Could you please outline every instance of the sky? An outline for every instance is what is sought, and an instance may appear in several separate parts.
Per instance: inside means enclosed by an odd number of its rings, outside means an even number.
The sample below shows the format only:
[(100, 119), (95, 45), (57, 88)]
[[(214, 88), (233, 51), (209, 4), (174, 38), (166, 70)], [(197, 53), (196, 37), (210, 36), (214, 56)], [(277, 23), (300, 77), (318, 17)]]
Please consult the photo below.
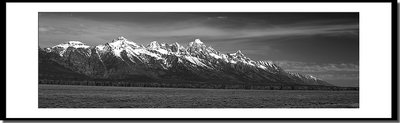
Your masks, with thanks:
[(253, 60), (268, 60), (273, 61), (287, 71), (313, 75), (335, 85), (342, 86), (359, 86), (359, 81), (359, 13), (301, 13), (297, 12), (289, 13), (275, 13), (265, 12), (241, 13), (233, 12), (225, 13), (217, 12), (201, 13), (143, 12), (120, 12), (116, 13), (112, 12), (59, 12), (55, 13), (47, 12), (39, 12), (39, 46), (43, 48), (52, 46), (72, 40), (80, 41), (90, 46), (94, 46), (107, 43), (120, 36), (122, 36), (138, 44), (142, 44), (145, 46), (152, 41), (157, 41), (161, 43), (172, 43), (177, 42), (185, 47), (191, 42), (198, 38), (208, 46), (225, 53), (231, 53), (241, 50), (245, 55)]

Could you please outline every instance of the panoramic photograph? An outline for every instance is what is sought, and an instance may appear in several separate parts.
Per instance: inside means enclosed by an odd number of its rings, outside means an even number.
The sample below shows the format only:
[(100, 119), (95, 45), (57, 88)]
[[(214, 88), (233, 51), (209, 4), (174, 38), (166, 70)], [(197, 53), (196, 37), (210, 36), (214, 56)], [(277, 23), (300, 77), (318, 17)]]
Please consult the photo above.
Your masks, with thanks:
[(355, 12), (38, 12), (38, 108), (44, 108), (359, 108), (359, 13)]

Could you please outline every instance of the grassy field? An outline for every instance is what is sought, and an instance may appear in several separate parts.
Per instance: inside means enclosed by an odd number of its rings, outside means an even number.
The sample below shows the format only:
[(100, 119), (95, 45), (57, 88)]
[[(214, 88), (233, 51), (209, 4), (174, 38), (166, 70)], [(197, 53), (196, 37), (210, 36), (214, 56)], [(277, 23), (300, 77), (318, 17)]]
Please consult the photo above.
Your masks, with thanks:
[(39, 108), (359, 108), (359, 91), (330, 91), (308, 90), (241, 90), (219, 89), (196, 89), (174, 88), (157, 88), (135, 87), (121, 87), (99, 86), (84, 86), (62, 85), (49, 85), (39, 84)]

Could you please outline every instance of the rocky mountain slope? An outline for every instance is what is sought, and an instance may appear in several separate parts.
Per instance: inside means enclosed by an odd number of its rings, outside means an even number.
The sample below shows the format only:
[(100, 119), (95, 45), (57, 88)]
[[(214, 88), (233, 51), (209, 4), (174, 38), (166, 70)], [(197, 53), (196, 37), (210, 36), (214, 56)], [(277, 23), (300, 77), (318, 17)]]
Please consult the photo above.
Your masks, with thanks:
[(287, 72), (272, 62), (270, 61), (254, 61), (244, 55), (240, 50), (234, 53), (229, 53), (225, 54), (206, 45), (198, 39), (190, 43), (185, 47), (177, 43), (169, 44), (154, 41), (146, 46), (137, 44), (123, 37), (119, 37), (112, 41), (103, 45), (93, 46), (89, 46), (79, 41), (71, 41), (51, 47), (42, 49), (39, 48), (39, 61), (39, 74), (44, 70), (48, 70), (55, 66), (59, 69), (63, 69), (63, 71), (73, 72), (80, 75), (75, 77), (86, 77), (96, 79), (143, 81), (156, 81), (160, 82), (167, 81), (181, 81), (211, 83), (259, 84), (270, 85), (317, 85), (332, 86), (332, 85), (313, 76)]

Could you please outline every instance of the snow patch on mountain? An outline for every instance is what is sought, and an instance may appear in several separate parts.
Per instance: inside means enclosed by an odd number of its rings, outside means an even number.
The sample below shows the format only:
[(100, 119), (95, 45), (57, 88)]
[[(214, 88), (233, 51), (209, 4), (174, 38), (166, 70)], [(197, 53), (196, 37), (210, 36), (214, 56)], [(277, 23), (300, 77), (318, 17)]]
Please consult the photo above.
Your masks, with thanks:
[(150, 43), (147, 47), (147, 49), (158, 52), (159, 53), (164, 54), (168, 54), (169, 52), (165, 49), (164, 49), (160, 47), (164, 47), (167, 45), (165, 44), (160, 44), (156, 41), (154, 41)]
[(214, 53), (210, 53), (209, 55), (217, 59), (222, 59), (222, 56), (220, 56)]
[(53, 48), (56, 47), (61, 47), (65, 49), (69, 47), (80, 48), (88, 48), (91, 46), (88, 46), (83, 43), (79, 41), (68, 41), (68, 42), (54, 46)]
[(204, 45), (202, 41), (199, 39), (195, 39), (195, 41), (189, 43), (190, 48), (191, 47), (200, 46)]
[(160, 48), (161, 45), (157, 43), (159, 42), (155, 41), (152, 41), (147, 47), (147, 48), (152, 49), (156, 49)]
[(95, 47), (97, 49), (101, 51), (103, 51), (105, 47), (105, 45), (99, 45)]
[(191, 62), (191, 63), (196, 65), (199, 66), (210, 68), (202, 62), (201, 62), (199, 58), (191, 56), (184, 56), (184, 58)]
[(83, 43), (79, 41), (68, 41), (68, 42), (54, 46), (50, 48), (46, 48), (47, 51), (50, 52), (54, 50), (57, 50), (59, 55), (62, 56), (63, 56), (66, 51), (69, 47), (78, 48), (88, 48), (91, 46), (86, 45)]

